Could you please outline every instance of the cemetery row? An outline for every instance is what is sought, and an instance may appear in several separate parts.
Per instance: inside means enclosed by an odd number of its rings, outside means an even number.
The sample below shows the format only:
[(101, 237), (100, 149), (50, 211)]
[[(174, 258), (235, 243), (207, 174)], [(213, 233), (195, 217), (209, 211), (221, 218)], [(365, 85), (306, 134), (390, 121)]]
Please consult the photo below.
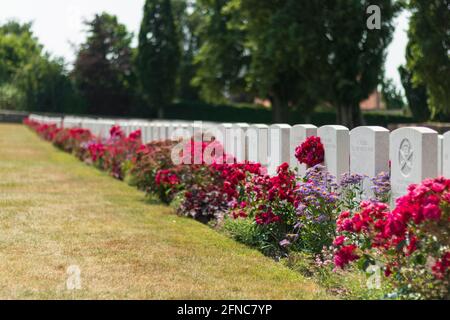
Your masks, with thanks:
[[(414, 183), (419, 183), (425, 179), (440, 176), (450, 177), (450, 131), (441, 136), (433, 130), (422, 127), (413, 127), (401, 128), (391, 132), (383, 127), (365, 126), (350, 130), (344, 126), (329, 125), (318, 128), (312, 124), (298, 125), (277, 124), (270, 126), (264, 124), (230, 123), (185, 122), (181, 121), (144, 121), (99, 119), (70, 117), (58, 118), (31, 115), (29, 119), (45, 123), (54, 123), (67, 128), (78, 127), (88, 129), (97, 136), (107, 135), (112, 126), (120, 125), (127, 134), (135, 130), (141, 129), (143, 143), (169, 139), (192, 138), (210, 142), (214, 137), (221, 142), (227, 154), (233, 155), (238, 162), (250, 161), (260, 163), (268, 168), (269, 174), (275, 174), (277, 167), (283, 163), (289, 163), (292, 168), (296, 167), (301, 176), (307, 171), (305, 165), (300, 165), (295, 157), (295, 148), (311, 136), (320, 137), (325, 149), (325, 165), (330, 173), (338, 178), (346, 172), (361, 174), (371, 178), (382, 172), (390, 172), (393, 200), (406, 193), (407, 186)], [(368, 178), (365, 187), (369, 191), (370, 183)]]
[[(446, 161), (438, 162), (438, 151), (447, 152), (448, 134), (440, 140), (436, 132), (425, 128), (402, 128), (391, 133), (381, 127), (360, 127), (351, 131), (341, 126), (326, 126), (319, 128), (309, 125), (265, 125), (170, 122), (115, 121), (72, 118), (57, 119), (32, 116), (23, 122), (40, 136), (60, 149), (72, 154), (82, 161), (103, 170), (115, 178), (126, 181), (151, 197), (171, 206), (178, 215), (189, 217), (207, 224), (277, 260), (284, 258), (294, 261), (301, 256), (302, 266), (310, 264), (313, 270), (320, 268), (321, 276), (335, 274), (335, 268), (345, 269), (350, 264), (369, 274), (377, 270), (386, 277), (378, 297), (449, 299), (450, 267), (450, 246), (448, 234), (450, 219), (450, 179), (443, 178), (427, 179), (438, 175), (440, 166), (448, 168)], [(305, 169), (293, 170), (300, 162), (309, 166), (305, 174), (300, 175)], [(212, 160), (210, 164), (204, 160), (209, 154)], [(175, 162), (173, 158), (180, 158), (188, 161)], [(340, 178), (336, 181), (328, 171)], [(292, 152), (296, 148), (295, 161)]]

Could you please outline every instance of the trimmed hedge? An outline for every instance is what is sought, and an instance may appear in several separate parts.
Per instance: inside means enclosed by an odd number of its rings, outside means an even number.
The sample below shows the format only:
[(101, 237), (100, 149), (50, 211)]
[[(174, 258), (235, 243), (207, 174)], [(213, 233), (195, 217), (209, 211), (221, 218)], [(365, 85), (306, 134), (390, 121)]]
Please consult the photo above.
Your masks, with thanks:
[[(181, 102), (172, 105), (165, 110), (165, 118), (169, 119), (184, 120), (197, 120), (217, 122), (237, 122), (260, 123), (272, 124), (272, 115), (270, 109), (260, 107), (221, 105), (213, 105), (204, 103), (190, 102)], [(289, 124), (310, 123), (319, 126), (336, 123), (336, 116), (335, 112), (329, 111), (320, 111), (312, 114), (309, 121), (299, 112), (293, 112), (290, 116)], [(413, 118), (407, 116), (376, 113), (371, 112), (363, 114), (368, 125), (377, 125), (385, 127), (393, 123), (410, 123), (414, 122)]]

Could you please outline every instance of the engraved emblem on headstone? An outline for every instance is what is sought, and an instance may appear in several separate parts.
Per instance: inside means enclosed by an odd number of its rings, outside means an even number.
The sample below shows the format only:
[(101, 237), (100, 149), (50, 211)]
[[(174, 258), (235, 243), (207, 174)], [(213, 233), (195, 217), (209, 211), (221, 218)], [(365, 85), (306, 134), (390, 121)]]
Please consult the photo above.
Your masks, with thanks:
[(411, 143), (408, 139), (404, 139), (401, 143), (400, 145), (399, 154), (399, 159), (400, 169), (403, 175), (408, 176), (412, 169), (413, 163), (413, 158), (414, 152), (413, 152)]

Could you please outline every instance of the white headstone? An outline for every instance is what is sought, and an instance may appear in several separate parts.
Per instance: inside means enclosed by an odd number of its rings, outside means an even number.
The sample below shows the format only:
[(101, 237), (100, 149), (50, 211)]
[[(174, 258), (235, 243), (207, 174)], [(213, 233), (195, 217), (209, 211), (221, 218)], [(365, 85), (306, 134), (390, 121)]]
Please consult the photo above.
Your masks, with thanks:
[(442, 175), (446, 178), (450, 178), (450, 131), (446, 132), (443, 136), (443, 148), (442, 167)]
[(301, 177), (305, 174), (307, 169), (305, 164), (300, 164), (295, 156), (295, 152), (296, 148), (302, 144), (308, 137), (317, 135), (317, 127), (313, 125), (309, 124), (303, 124), (299, 125), (294, 125), (291, 130), (290, 147), (290, 166), (293, 168), (297, 168), (297, 172)]
[(123, 130), (126, 136), (128, 136), (131, 132), (132, 127), (131, 129), (132, 124), (130, 120), (126, 120), (128, 121), (124, 121), (124, 125)]
[(81, 125), (81, 121), (82, 119), (77, 117), (67, 116), (68, 117), (64, 117), (63, 124), (65, 128), (79, 128), (83, 125)]
[(164, 122), (159, 125), (159, 140), (164, 141), (168, 138), (168, 128), (166, 123)]
[(144, 123), (142, 126), (142, 140), (144, 144), (147, 144), (151, 142), (152, 140), (152, 136), (151, 138), (152, 132), (152, 128), (150, 123)]
[(349, 172), (350, 168), (349, 161), (350, 163), (350, 140), (348, 128), (338, 125), (329, 125), (318, 128), (318, 136), (320, 137), (325, 149), (325, 161), (324, 163), (329, 173), (335, 176), (339, 182), (342, 174)]
[(175, 122), (172, 122), (168, 123), (168, 135), (167, 139), (169, 140), (173, 140), (175, 130), (177, 129), (177, 123)]
[(109, 135), (110, 129), (114, 126), (115, 122), (112, 120), (108, 120), (104, 119), (102, 122), (101, 133), (100, 135), (103, 137), (107, 137)]
[(443, 174), (443, 150), (444, 136), (442, 135), (438, 135), (438, 176), (442, 176)]
[(246, 133), (246, 159), (251, 162), (255, 163), (259, 163), (264, 166), (268, 166), (268, 139), (269, 127), (264, 124), (256, 124), (249, 127)]
[(371, 197), (373, 193), (371, 189), (372, 184), (370, 179), (382, 172), (389, 172), (389, 132), (386, 128), (375, 126), (361, 126), (350, 131), (350, 172), (367, 176), (363, 183), (364, 192), (367, 197)]
[(392, 132), (390, 136), (391, 183), (392, 195), (394, 200), (403, 195), (407, 192), (407, 187), (411, 184), (416, 184), (421, 182), (427, 178), (435, 178), (438, 173), (438, 163), (437, 159), (438, 151), (438, 136), (437, 132), (431, 129), (422, 127), (409, 127), (398, 129)]
[(194, 137), (195, 141), (200, 141), (203, 133), (204, 129), (203, 123), (200, 121), (195, 121), (191, 123), (193, 132), (192, 136)]
[(230, 154), (229, 153), (227, 149), (227, 144), (226, 140), (227, 130), (231, 129), (233, 126), (233, 124), (229, 123), (222, 123), (218, 125), (218, 129), (217, 129), (220, 134), (218, 134), (217, 140), (221, 143), (224, 149), (224, 151), (226, 154)]
[(136, 125), (134, 120), (131, 120), (127, 122), (126, 132), (127, 136), (132, 132), (136, 131), (135, 130)]
[(192, 129), (188, 124), (184, 123), (177, 123), (176, 127), (175, 125), (171, 137), (171, 139), (174, 141), (182, 141), (180, 140), (186, 141), (192, 137)]
[(152, 125), (152, 137), (153, 141), (159, 141), (160, 139), (160, 130), (161, 124), (157, 122), (153, 122)]
[(222, 145), (222, 141), (224, 141), (224, 137), (222, 135), (223, 133), (221, 129), (220, 125), (216, 124), (218, 125), (209, 125), (206, 127), (204, 129), (203, 136), (204, 134), (204, 139), (206, 142), (217, 141)]
[(148, 122), (147, 127), (147, 134), (148, 142), (146, 143), (150, 143), (154, 141), (153, 132), (153, 124), (152, 122)]
[(290, 159), (290, 132), (292, 128), (289, 124), (277, 124), (270, 126), (269, 131), (269, 156), (268, 175), (275, 175), (279, 166), (284, 163), (289, 163)]
[(192, 124), (192, 128), (193, 132), (192, 136), (193, 140), (193, 164), (202, 164), (203, 160), (203, 154), (202, 150), (203, 146), (202, 147), (203, 139), (203, 125), (201, 121), (194, 121)]
[(350, 131), (350, 169), (351, 173), (354, 173), (366, 175), (370, 178), (374, 177), (380, 173), (389, 171), (389, 132), (386, 128), (375, 126), (361, 126)]
[(206, 146), (203, 153), (203, 159), (204, 163), (209, 164), (215, 163), (222, 164), (224, 163), (223, 154), (224, 156), (223, 145), (219, 141), (223, 140), (222, 136), (221, 138), (222, 133), (218, 125), (210, 124), (206, 124), (203, 129), (202, 135), (202, 139)]
[(246, 152), (246, 132), (249, 127), (249, 125), (245, 123), (234, 123), (231, 127), (227, 127), (225, 131), (226, 148), (227, 152), (235, 157), (237, 163), (242, 163), (247, 159), (245, 158)]
[(183, 123), (181, 126), (181, 131), (183, 134), (183, 139), (188, 140), (192, 139), (192, 138), (194, 134), (194, 128), (192, 124), (190, 123)]

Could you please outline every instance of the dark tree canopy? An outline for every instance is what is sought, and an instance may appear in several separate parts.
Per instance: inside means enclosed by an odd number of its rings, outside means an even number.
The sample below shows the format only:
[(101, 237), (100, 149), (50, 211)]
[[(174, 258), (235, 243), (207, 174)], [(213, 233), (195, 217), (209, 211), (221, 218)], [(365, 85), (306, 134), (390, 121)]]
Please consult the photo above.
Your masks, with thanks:
[(179, 45), (181, 53), (180, 63), (177, 78), (177, 83), (176, 98), (183, 101), (196, 101), (200, 100), (199, 88), (193, 84), (193, 79), (198, 69), (194, 61), (195, 56), (199, 53), (200, 41), (197, 31), (200, 21), (200, 17), (199, 13), (196, 9), (197, 5), (195, 1), (177, 0), (173, 0), (172, 5), (174, 15), (174, 19), (178, 35)]
[(85, 100), (87, 105), (87, 112), (95, 114), (114, 115), (128, 115), (133, 100), (132, 81), (132, 51), (130, 46), (132, 37), (124, 25), (119, 23), (116, 17), (105, 13), (95, 16), (93, 20), (85, 22), (88, 29), (88, 36), (86, 41), (79, 49), (73, 71), (72, 76), (81, 95)]
[(422, 84), (426, 84), (428, 99), (428, 104), (430, 108), (432, 117), (436, 117), (441, 114), (450, 120), (450, 12), (450, 1), (446, 0), (409, 0), (409, 7), (412, 13), (408, 35), (410, 40), (409, 44), (410, 48), (407, 67), (412, 73), (412, 79), (414, 84), (418, 86)]
[(170, 0), (146, 0), (144, 7), (144, 14), (140, 30), (137, 58), (137, 70), (141, 86), (142, 93), (144, 98), (152, 108), (158, 110), (158, 115), (160, 118), (164, 117), (164, 108), (170, 104), (175, 96), (177, 75), (180, 59), (180, 46), (177, 30), (174, 21), (171, 2)]
[(399, 71), (403, 87), (404, 87), (405, 93), (409, 108), (415, 120), (420, 121), (426, 121), (430, 119), (430, 112), (427, 101), (427, 89), (425, 85), (421, 84), (413, 83), (413, 74), (404, 66), (399, 67)]
[(227, 102), (231, 96), (244, 92), (246, 88), (245, 78), (249, 57), (245, 47), (246, 31), (239, 28), (233, 28), (230, 24), (235, 15), (235, 12), (227, 12), (224, 10), (231, 0), (198, 0), (196, 9), (200, 19), (197, 31), (198, 36), (201, 42), (200, 50), (196, 56), (195, 61), (198, 67), (194, 82), (200, 89), (201, 97), (208, 102)]
[(15, 21), (10, 21), (0, 27), (0, 83), (9, 82), (13, 81), (15, 76), (19, 70), (28, 63), (36, 56), (40, 56), (42, 51), (42, 47), (34, 36), (31, 30), (31, 23), (21, 24)]
[[(365, 99), (382, 83), (386, 50), (392, 38), (394, 29), (393, 19), (400, 8), (391, 0), (367, 1), (337, 0), (335, 1), (325, 1), (324, 5), (326, 33), (322, 38), (326, 41), (324, 46), (327, 57), (327, 70), (325, 74), (323, 85), (325, 97), (337, 110), (337, 123), (353, 127), (364, 123), (359, 105), (361, 101)], [(379, 29), (369, 29), (367, 23), (370, 16), (367, 12), (367, 8), (371, 5), (378, 5), (381, 15)]]
[(78, 112), (81, 106), (80, 101), (74, 91), (73, 85), (68, 76), (63, 60), (53, 58), (48, 54), (43, 52), (42, 46), (31, 30), (33, 24), (29, 23), (20, 24), (14, 20), (0, 26), (0, 108), (42, 111), (65, 112)]
[(382, 85), (381, 83), (381, 88), (382, 98), (385, 104), (387, 109), (395, 109), (399, 110), (404, 108), (405, 104), (404, 99), (402, 93), (397, 87), (392, 79), (384, 79)]
[(79, 47), (73, 71), (69, 73), (63, 60), (50, 56), (34, 36), (31, 24), (12, 21), (0, 26), (0, 108), (10, 108), (49, 111), (84, 112), (95, 114), (164, 117), (164, 110), (174, 102), (198, 102), (219, 103), (252, 102), (257, 98), (269, 100), (272, 106), (272, 120), (279, 123), (286, 122), (296, 113), (308, 120), (317, 106), (336, 109), (336, 122), (352, 128), (365, 122), (359, 104), (381, 86), (385, 101), (389, 108), (402, 108), (403, 99), (398, 90), (383, 77), (386, 52), (394, 31), (393, 21), (401, 5), (411, 13), (406, 65), (399, 70), (409, 107), (417, 120), (431, 119), (446, 120), (450, 118), (450, 36), (450, 21), (449, 0), (225, 0), (146, 0), (136, 49), (131, 47), (133, 37), (115, 17), (104, 12), (85, 23), (88, 29), (86, 41)]
[[(332, 104), (337, 110), (337, 122), (352, 127), (363, 123), (359, 103), (370, 95), (382, 81), (386, 48), (391, 40), (393, 31), (392, 21), (398, 9), (393, 0), (365, 1), (339, 0), (335, 1), (319, 0), (264, 0), (201, 0), (204, 24), (201, 49), (197, 59), (200, 65), (197, 75), (196, 82), (202, 89), (203, 96), (209, 97), (229, 91), (232, 84), (238, 83), (238, 88), (257, 92), (260, 97), (271, 99), (274, 122), (284, 122), (288, 120), (290, 110), (296, 110), (305, 114), (310, 113), (318, 103)], [(370, 17), (366, 12), (367, 7), (372, 4), (378, 5), (382, 13), (379, 29), (372, 30), (368, 28), (367, 21)]]

